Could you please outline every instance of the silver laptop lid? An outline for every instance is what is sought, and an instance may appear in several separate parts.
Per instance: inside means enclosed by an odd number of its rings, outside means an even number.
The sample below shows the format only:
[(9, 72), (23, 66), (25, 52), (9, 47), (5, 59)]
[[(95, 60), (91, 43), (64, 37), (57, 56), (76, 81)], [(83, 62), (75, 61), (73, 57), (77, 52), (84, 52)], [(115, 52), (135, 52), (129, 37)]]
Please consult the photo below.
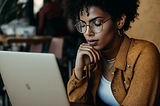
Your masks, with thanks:
[(0, 51), (0, 70), (2, 77), (5, 86), (11, 102), (13, 106), (69, 106), (69, 103), (67, 97), (65, 88), (63, 82), (56, 59), (54, 54), (44, 53), (38, 53), (18, 52), (4, 51)]

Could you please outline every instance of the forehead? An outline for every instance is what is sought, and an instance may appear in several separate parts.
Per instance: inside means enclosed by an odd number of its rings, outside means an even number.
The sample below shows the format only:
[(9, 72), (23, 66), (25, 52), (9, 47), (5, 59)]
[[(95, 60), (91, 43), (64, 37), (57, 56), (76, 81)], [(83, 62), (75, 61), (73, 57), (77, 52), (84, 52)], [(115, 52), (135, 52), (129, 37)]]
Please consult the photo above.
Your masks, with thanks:
[[(89, 19), (89, 20), (94, 18), (97, 17), (104, 17), (105, 18), (110, 17), (110, 14), (101, 10), (99, 7), (94, 6), (90, 6), (86, 8), (85, 7), (82, 13), (81, 15), (81, 11), (79, 15), (81, 20), (84, 20)], [(89, 15), (88, 16), (88, 14), (89, 14)]]

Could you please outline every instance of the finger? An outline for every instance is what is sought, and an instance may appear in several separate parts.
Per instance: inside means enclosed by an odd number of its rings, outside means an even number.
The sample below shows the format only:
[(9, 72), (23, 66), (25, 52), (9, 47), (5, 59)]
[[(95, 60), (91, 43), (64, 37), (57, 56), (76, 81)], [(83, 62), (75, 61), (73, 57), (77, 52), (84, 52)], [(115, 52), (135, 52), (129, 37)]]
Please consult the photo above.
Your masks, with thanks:
[(80, 45), (82, 46), (80, 47), (87, 47), (88, 49), (88, 47), (93, 49), (97, 55), (99, 60), (100, 60), (100, 57), (102, 57), (101, 52), (96, 50), (92, 45), (91, 47), (88, 43), (84, 43)]
[(95, 53), (98, 58), (99, 61), (100, 59), (100, 51), (97, 51), (94, 47), (89, 45), (89, 44), (84, 43), (82, 44), (81, 44), (80, 48), (87, 48), (88, 49), (89, 48), (90, 49)]
[(80, 48), (80, 50), (85, 51), (87, 51), (91, 53), (93, 58), (93, 61), (91, 62), (96, 62), (97, 61), (97, 57), (93, 50), (92, 50), (88, 48)]
[(80, 50), (87, 51), (91, 53), (93, 57), (93, 61), (91, 62), (97, 62), (98, 61), (98, 57), (94, 50), (93, 49), (88, 47), (89, 48), (80, 48)]
[[(84, 55), (88, 55), (91, 63), (94, 62), (94, 58), (92, 53), (90, 51), (82, 49), (79, 49), (78, 51), (84, 58)], [(86, 59), (85, 58), (85, 60), (86, 60)]]

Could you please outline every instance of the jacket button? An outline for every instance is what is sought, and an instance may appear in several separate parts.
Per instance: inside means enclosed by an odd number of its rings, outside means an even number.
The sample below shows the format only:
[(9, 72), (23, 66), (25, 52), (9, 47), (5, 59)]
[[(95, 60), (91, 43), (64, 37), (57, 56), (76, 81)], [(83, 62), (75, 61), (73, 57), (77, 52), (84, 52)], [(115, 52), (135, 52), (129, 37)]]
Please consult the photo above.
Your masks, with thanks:
[(111, 73), (114, 74), (114, 72)]
[(76, 85), (78, 83), (73, 81), (72, 82), (71, 81), (72, 85)]
[(112, 86), (113, 92), (114, 93), (116, 93), (116, 89), (113, 87)]
[(126, 68), (130, 68), (130, 65), (127, 65)]
[(73, 86), (74, 84), (73, 80), (72, 82), (71, 82)]

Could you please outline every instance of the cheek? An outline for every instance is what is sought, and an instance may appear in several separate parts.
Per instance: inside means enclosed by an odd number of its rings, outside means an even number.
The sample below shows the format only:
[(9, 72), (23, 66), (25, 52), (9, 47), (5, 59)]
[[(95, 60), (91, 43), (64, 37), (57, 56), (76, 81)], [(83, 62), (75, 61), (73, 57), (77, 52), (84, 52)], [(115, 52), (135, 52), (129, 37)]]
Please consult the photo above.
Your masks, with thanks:
[(84, 34), (83, 35), (86, 40), (87, 40), (88, 36)]
[(105, 37), (111, 37), (116, 34), (118, 33), (116, 33), (117, 27), (113, 22), (112, 22), (108, 24), (103, 27), (103, 31), (102, 32)]
[(112, 27), (109, 27), (105, 29), (101, 32), (101, 39), (107, 41), (104, 43), (108, 43), (112, 40), (111, 39), (115, 38), (114, 37), (117, 33), (116, 32), (116, 28), (114, 26), (110, 26)]
[(117, 30), (115, 26), (110, 26), (112, 27), (109, 27), (105, 29), (98, 35), (96, 36), (100, 36), (99, 37), (101, 48), (102, 49), (106, 47), (110, 47), (108, 46), (112, 45), (112, 41), (114, 44), (114, 39), (116, 36), (117, 35), (116, 30)]

